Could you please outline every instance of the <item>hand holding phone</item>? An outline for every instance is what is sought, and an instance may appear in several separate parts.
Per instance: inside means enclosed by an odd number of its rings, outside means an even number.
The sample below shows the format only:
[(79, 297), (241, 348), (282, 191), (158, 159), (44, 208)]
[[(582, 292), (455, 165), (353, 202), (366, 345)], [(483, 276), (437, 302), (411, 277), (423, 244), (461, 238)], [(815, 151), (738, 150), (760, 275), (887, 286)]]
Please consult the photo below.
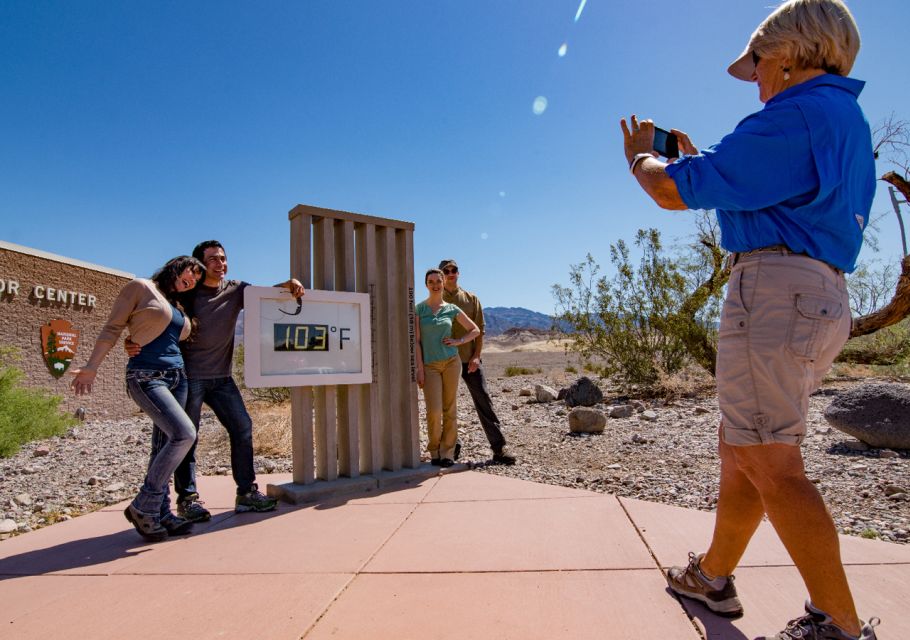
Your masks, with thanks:
[(654, 138), (653, 147), (656, 152), (667, 159), (679, 157), (679, 149), (677, 136), (670, 132), (661, 128), (654, 126)]

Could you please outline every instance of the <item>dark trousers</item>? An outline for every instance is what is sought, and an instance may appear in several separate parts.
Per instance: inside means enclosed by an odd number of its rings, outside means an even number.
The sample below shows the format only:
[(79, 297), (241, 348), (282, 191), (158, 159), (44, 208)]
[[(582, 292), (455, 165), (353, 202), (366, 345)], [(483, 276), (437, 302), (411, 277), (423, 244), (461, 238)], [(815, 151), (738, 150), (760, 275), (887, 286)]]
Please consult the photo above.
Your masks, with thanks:
[(189, 379), (186, 413), (196, 427), (197, 438), (174, 474), (175, 489), (180, 499), (196, 491), (196, 461), (195, 454), (202, 404), (208, 404), (229, 434), (232, 474), (237, 487), (238, 495), (252, 491), (255, 481), (252, 434), (252, 422), (244, 403), (240, 391), (232, 377), (213, 379)]
[(468, 363), (462, 363), (462, 379), (465, 383), (471, 395), (477, 413), (487, 438), (494, 453), (499, 454), (507, 443), (501, 430), (499, 420), (492, 406), (492, 402), (486, 387), (482, 366), (472, 373), (468, 373)]

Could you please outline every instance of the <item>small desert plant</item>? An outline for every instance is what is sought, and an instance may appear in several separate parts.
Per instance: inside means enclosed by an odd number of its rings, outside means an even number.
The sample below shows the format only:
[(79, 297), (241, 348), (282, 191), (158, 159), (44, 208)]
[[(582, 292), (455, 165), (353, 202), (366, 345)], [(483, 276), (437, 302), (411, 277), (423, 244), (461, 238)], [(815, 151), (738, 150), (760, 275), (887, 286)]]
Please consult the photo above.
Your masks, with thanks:
[(866, 528), (859, 534), (861, 538), (870, 539), (876, 539), (880, 538), (880, 533), (874, 529), (870, 528)]
[(234, 353), (233, 372), (235, 380), (237, 380), (241, 389), (246, 389), (255, 399), (274, 404), (280, 404), (286, 402), (290, 399), (290, 388), (284, 387), (249, 388), (245, 386), (243, 371), (244, 373), (244, 358), (245, 360), (244, 348), (242, 344), (238, 344), (235, 348)]
[(24, 443), (61, 434), (76, 423), (75, 418), (58, 410), (63, 398), (52, 394), (46, 390), (25, 387), (21, 384), (24, 374), (14, 363), (19, 359), (15, 350), (7, 348), (0, 348), (0, 457), (8, 457), (14, 455)]
[(511, 377), (523, 375), (532, 375), (538, 373), (542, 373), (542, 369), (539, 368), (535, 369), (513, 365), (510, 365), (505, 368), (505, 373), (504, 371), (506, 377)]
[(571, 373), (573, 374), (578, 373), (578, 369), (575, 366), (569, 365), (565, 367), (565, 372), (567, 373)]

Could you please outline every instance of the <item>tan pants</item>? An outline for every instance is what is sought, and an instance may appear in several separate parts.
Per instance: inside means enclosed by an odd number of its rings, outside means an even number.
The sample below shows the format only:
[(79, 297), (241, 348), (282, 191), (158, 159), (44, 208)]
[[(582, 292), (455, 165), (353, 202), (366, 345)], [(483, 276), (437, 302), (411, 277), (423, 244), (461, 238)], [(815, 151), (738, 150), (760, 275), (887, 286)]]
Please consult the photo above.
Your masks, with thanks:
[(428, 438), (428, 451), (432, 458), (453, 458), (455, 444), (457, 440), (457, 393), (462, 363), (457, 355), (451, 358), (424, 364), (424, 386), (423, 390), (426, 407)]

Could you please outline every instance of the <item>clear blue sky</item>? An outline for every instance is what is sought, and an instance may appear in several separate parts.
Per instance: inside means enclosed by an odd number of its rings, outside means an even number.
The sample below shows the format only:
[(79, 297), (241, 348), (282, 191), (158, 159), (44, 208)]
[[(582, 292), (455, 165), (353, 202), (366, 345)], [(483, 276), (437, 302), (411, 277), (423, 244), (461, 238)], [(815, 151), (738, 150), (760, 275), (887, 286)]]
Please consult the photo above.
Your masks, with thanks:
[[(669, 242), (691, 233), (691, 214), (662, 212), (641, 192), (627, 172), (617, 120), (631, 112), (689, 132), (697, 146), (712, 144), (760, 106), (755, 85), (736, 81), (724, 72), (771, 4), (757, 0), (703, 0), (626, 3), (589, 0), (575, 22), (580, 0), (301, 1), (293, 2), (145, 2), (3, 0), (0, 9), (0, 239), (144, 275), (201, 240), (216, 237), (228, 248), (231, 275), (262, 285), (288, 277), (288, 210), (301, 203), (416, 222), (415, 260), (420, 272), (447, 256), (460, 260), (462, 284), (478, 293), (485, 306), (519, 306), (552, 313), (551, 284), (565, 282), (569, 266), (590, 252), (602, 263), (609, 263), (608, 245), (642, 227), (659, 227)], [(910, 3), (905, 0), (854, 0), (850, 3), (864, 40), (853, 75), (868, 82), (860, 101), (872, 124), (893, 113), (910, 120), (910, 82), (903, 74)], [(900, 247), (893, 216), (882, 221), (882, 259), (897, 259)], [(886, 190), (880, 186), (874, 213), (891, 211)], [(547, 99), (547, 109), (536, 115), (532, 106), (539, 95)]]

